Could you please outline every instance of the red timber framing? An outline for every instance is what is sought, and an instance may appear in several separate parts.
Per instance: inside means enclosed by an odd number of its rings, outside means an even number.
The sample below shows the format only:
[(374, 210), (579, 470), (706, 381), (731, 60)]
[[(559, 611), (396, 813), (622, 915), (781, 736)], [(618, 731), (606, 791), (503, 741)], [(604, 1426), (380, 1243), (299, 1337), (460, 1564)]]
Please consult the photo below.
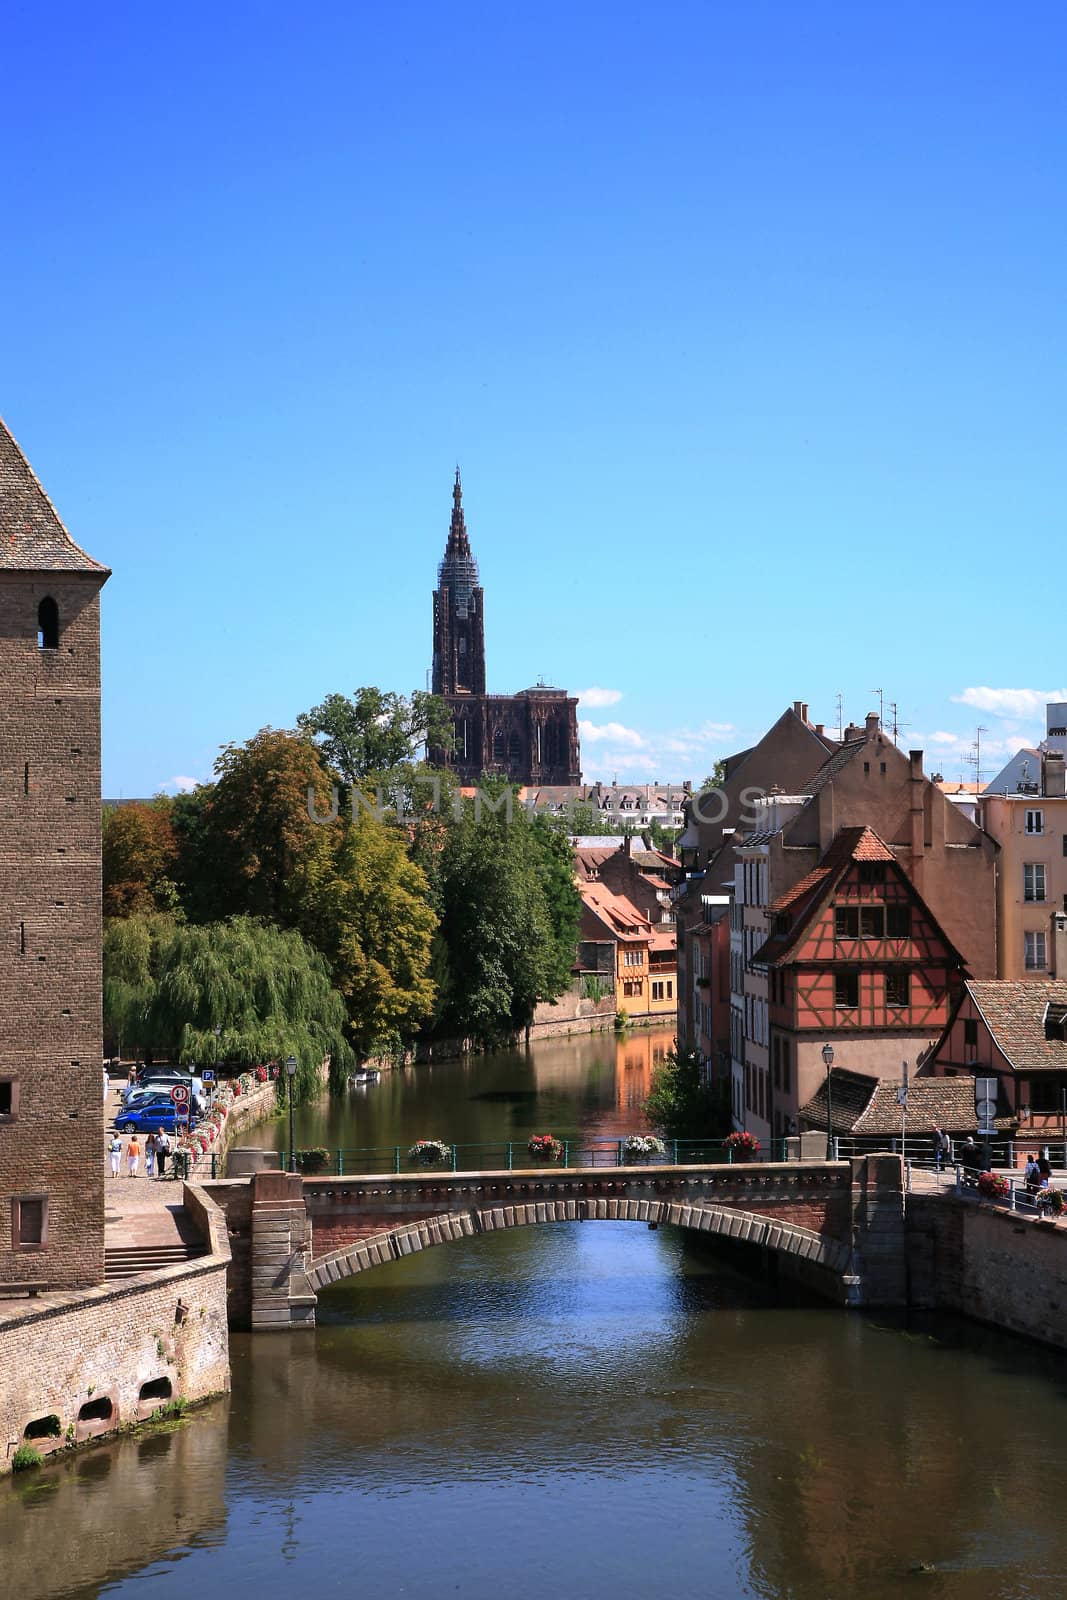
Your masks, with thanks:
[(772, 933), (753, 960), (768, 967), (771, 1029), (800, 1036), (865, 1033), (923, 1035), (932, 1040), (941, 1034), (966, 976), (961, 956), (945, 936), (890, 849), (870, 829), (850, 828), (839, 834), (818, 867), (768, 909)]

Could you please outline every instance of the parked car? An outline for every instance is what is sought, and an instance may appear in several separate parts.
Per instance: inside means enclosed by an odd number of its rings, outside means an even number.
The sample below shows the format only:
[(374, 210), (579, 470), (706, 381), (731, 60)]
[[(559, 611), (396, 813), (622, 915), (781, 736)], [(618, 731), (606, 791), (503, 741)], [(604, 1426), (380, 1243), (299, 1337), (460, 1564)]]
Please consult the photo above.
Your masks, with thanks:
[(191, 1096), (203, 1098), (203, 1087), (202, 1080), (192, 1074), (176, 1069), (149, 1069), (157, 1074), (144, 1082), (140, 1080), (128, 1085), (121, 1095), (122, 1103), (127, 1106), (145, 1094), (154, 1092), (169, 1094), (171, 1088), (176, 1084), (181, 1083), (189, 1087)]
[[(168, 1133), (174, 1133), (178, 1127), (177, 1108), (168, 1096), (157, 1100), (150, 1100), (120, 1111), (116, 1119), (116, 1128), (127, 1133), (144, 1133), (157, 1132), (161, 1127)], [(193, 1112), (188, 1125), (194, 1127), (199, 1119)], [(186, 1126), (183, 1120), (181, 1127)]]

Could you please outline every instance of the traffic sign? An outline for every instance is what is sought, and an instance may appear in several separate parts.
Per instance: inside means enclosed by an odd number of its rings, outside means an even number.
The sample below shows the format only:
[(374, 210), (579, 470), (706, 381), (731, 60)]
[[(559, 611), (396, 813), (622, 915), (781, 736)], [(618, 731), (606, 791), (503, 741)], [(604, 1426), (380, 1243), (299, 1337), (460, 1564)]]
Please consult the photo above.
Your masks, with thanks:
[(172, 1100), (177, 1107), (187, 1105), (190, 1097), (190, 1092), (188, 1086), (184, 1084), (178, 1083), (173, 1086), (171, 1090), (171, 1096)]
[(187, 1123), (190, 1119), (189, 1107), (186, 1103), (185, 1105), (176, 1105), (174, 1116), (175, 1123)]
[(204, 1084), (214, 1082), (215, 1078), (215, 1073), (214, 1069), (206, 1068), (203, 1069), (201, 1075)]

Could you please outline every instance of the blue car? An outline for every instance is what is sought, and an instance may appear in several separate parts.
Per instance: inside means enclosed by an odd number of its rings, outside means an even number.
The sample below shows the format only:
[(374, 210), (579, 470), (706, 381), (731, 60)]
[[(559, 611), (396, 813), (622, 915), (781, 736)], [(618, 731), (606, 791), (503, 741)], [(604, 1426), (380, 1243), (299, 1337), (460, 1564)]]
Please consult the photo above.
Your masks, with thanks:
[[(160, 1127), (169, 1133), (175, 1132), (178, 1125), (175, 1104), (168, 1095), (122, 1110), (116, 1118), (116, 1128), (127, 1133), (145, 1133), (158, 1132)], [(199, 1118), (193, 1113), (188, 1126), (195, 1126)], [(187, 1126), (183, 1120), (181, 1127)]]

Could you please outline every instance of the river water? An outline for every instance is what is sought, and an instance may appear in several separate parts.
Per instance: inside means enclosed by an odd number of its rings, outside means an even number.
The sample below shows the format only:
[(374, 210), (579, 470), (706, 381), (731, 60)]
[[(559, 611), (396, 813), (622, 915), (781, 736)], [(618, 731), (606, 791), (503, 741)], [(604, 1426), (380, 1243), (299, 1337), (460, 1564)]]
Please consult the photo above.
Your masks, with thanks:
[[(905, 1324), (778, 1298), (760, 1277), (679, 1231), (600, 1222), (515, 1230), (427, 1251), (336, 1286), (321, 1298), (315, 1333), (233, 1338), (233, 1392), (166, 1432), (105, 1443), (0, 1487), (0, 1574), (4, 1596), (128, 1594), (146, 1580), (156, 1596), (364, 1595), (406, 1599), (631, 1600), (690, 1593), (706, 1600), (883, 1600), (915, 1594), (937, 1600), (1052, 1600), (1067, 1588), (1067, 1534), (1061, 1512), (1067, 1462), (1067, 1359), (953, 1320)], [(640, 1125), (639, 1102), (659, 1040), (646, 1035), (622, 1045), (602, 1036), (400, 1074), (338, 1106), (304, 1111), (299, 1142), (370, 1146), (433, 1136), (460, 1141), (525, 1137), (531, 1131), (616, 1137)], [(284, 1129), (272, 1124), (261, 1137), (280, 1143)]]

